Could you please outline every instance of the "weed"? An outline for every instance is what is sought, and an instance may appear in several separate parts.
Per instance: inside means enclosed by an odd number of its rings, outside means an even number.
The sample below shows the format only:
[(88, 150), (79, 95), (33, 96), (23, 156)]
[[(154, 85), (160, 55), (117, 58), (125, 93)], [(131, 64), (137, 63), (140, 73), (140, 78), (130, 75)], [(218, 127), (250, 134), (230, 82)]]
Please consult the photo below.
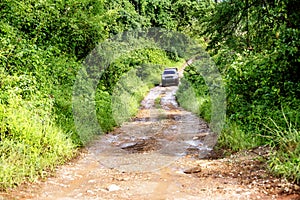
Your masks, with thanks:
[(271, 171), (275, 174), (283, 177), (293, 181), (299, 184), (300, 182), (300, 131), (296, 128), (296, 124), (288, 120), (285, 113), (283, 111), (283, 117), (286, 123), (286, 126), (279, 126), (272, 118), (270, 120), (276, 128), (270, 128), (266, 126), (270, 133), (271, 137), (270, 144), (273, 148), (273, 153), (270, 158), (268, 162)]
[(161, 109), (162, 108), (161, 105), (161, 97), (157, 97), (154, 102), (155, 104), (155, 108), (157, 109)]
[(254, 136), (251, 134), (244, 132), (246, 131), (241, 130), (240, 126), (233, 122), (231, 123), (227, 123), (226, 127), (224, 128), (219, 137), (218, 144), (218, 146), (225, 149), (229, 149), (235, 152), (241, 150), (252, 148), (260, 145), (261, 144), (261, 140), (259, 136)]

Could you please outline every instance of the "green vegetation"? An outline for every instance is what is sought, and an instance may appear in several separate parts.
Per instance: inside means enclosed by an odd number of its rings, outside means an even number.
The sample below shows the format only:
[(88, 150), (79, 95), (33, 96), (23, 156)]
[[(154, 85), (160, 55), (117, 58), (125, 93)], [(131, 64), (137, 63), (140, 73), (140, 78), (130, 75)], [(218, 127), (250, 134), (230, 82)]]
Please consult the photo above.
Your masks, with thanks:
[(286, 177), (290, 178), (291, 180), (299, 183), (300, 179), (300, 160), (299, 156), (300, 152), (300, 148), (299, 144), (300, 140), (300, 133), (297, 124), (292, 124), (287, 118), (286, 114), (283, 113), (283, 117), (286, 123), (285, 126), (281, 126), (277, 125), (275, 121), (271, 119), (270, 121), (274, 124), (274, 128), (266, 127), (271, 133), (270, 138), (270, 142), (274, 149), (273, 154), (271, 158), (268, 162), (270, 165), (272, 171), (276, 174)]
[[(0, 189), (14, 186), (28, 180), (32, 181), (52, 170), (57, 165), (72, 157), (76, 151), (76, 147), (81, 146), (85, 141), (79, 137), (74, 124), (72, 106), (72, 91), (77, 72), (82, 66), (83, 60), (96, 45), (113, 34), (127, 30), (135, 27), (130, 16), (142, 26), (147, 26), (146, 22), (139, 18), (131, 3), (124, 1), (117, 3), (109, 3), (105, 1), (80, 0), (62, 1), (56, 1), (50, 0), (42, 1), (21, 0), (23, 1), (1, 1), (0, 22), (0, 131), (1, 135)], [(139, 63), (154, 63), (162, 65), (172, 63), (165, 52), (150, 49), (146, 52), (136, 52), (126, 64), (126, 59), (115, 64), (119, 66), (122, 64), (123, 68), (119, 68), (116, 76), (106, 79), (106, 85), (112, 81), (116, 83), (123, 74), (139, 64), (134, 61), (142, 57)], [(114, 88), (113, 83), (106, 88), (99, 90), (97, 103), (103, 101), (97, 108), (100, 117), (103, 130), (110, 130), (113, 126), (122, 122), (113, 120), (111, 111), (110, 96)], [(150, 86), (139, 89), (133, 96), (123, 93), (124, 101), (130, 98), (130, 110), (129, 115), (133, 115), (137, 108), (138, 100), (140, 100)], [(130, 83), (137, 84), (137, 78)]]
[(157, 109), (161, 109), (161, 97), (157, 97), (154, 102), (155, 108)]
[[(220, 136), (219, 145), (235, 151), (269, 143), (275, 149), (268, 163), (274, 173), (299, 183), (299, 136), (300, 82), (299, 57), (300, 31), (299, 2), (295, 0), (275, 1), (263, 1), (253, 0), (241, 1), (235, 0), (218, 2), (207, 0), (200, 1), (184, 0), (119, 0), (115, 1), (101, 0), (21, 0), (17, 1), (3, 0), (0, 4), (0, 150), (0, 189), (16, 186), (23, 182), (45, 176), (58, 164), (62, 163), (74, 156), (77, 148), (86, 144), (97, 131), (86, 135), (77, 132), (74, 114), (80, 114), (84, 120), (89, 121), (93, 116), (84, 109), (78, 110), (74, 109), (74, 86), (78, 79), (77, 74), (90, 60), (89, 54), (99, 44), (103, 44), (103, 48), (119, 50), (119, 54), (113, 55), (106, 67), (95, 64), (88, 70), (84, 72), (77, 92), (95, 89), (95, 94), (91, 93), (92, 100), (79, 95), (88, 102), (88, 106), (95, 104), (95, 112), (102, 132), (110, 131), (136, 113), (140, 101), (149, 89), (160, 82), (159, 75), (164, 66), (173, 66), (192, 55), (184, 55), (187, 47), (196, 54), (202, 56), (201, 50), (197, 49), (197, 45), (205, 47), (215, 62), (221, 74), (227, 93), (227, 114), (226, 124)], [(211, 74), (208, 61), (202, 58), (203, 62), (188, 66), (185, 71), (185, 76), (177, 95), (179, 102), (208, 121), (212, 119), (211, 110), (216, 107), (214, 100), (210, 98), (213, 92), (214, 80), (202, 78), (203, 73)], [(132, 30), (139, 30), (150, 27), (164, 28), (166, 31), (148, 32), (149, 40), (141, 39), (137, 37), (131, 41), (129, 35), (126, 41), (118, 41), (113, 35)], [(191, 37), (197, 44), (189, 45), (187, 38), (166, 37), (169, 31), (178, 31)], [(96, 88), (85, 77), (94, 77), (97, 83)], [(106, 52), (94, 52), (101, 61)], [(195, 70), (198, 65), (206, 67), (204, 71)], [(108, 38), (113, 38), (107, 47), (104, 47)], [(95, 129), (86, 125), (85, 129), (90, 133), (89, 129)], [(104, 74), (97, 74), (102, 67)], [(153, 40), (162, 44), (157, 46)], [(125, 34), (118, 37), (126, 38)]]
[[(207, 9), (205, 17), (198, 20), (198, 24), (203, 28), (200, 35), (204, 36), (208, 42), (207, 49), (214, 60), (221, 73), (226, 87), (227, 99), (226, 124), (219, 138), (218, 146), (235, 151), (267, 144), (273, 148), (274, 152), (268, 161), (270, 168), (273, 173), (299, 183), (299, 150), (300, 146), (299, 139), (300, 81), (299, 76), (300, 72), (299, 63), (300, 30), (299, 2), (294, 0), (276, 1), (262, 1), (252, 0), (242, 1), (234, 0), (214, 3)], [(185, 77), (192, 87), (193, 91), (196, 95), (199, 109), (196, 111), (206, 119), (212, 111), (206, 107), (204, 102), (210, 103), (208, 91), (205, 87), (206, 83), (200, 73), (192, 65), (187, 67)], [(178, 94), (179, 100), (184, 99), (187, 91), (181, 89)]]
[(0, 115), (1, 147), (0, 145), (1, 159), (0, 172), (1, 187), (9, 187), (19, 182), (23, 182), (25, 177), (30, 180), (34, 180), (39, 176), (43, 176), (47, 175), (46, 170), (51, 170), (65, 159), (71, 158), (74, 152), (74, 145), (70, 138), (70, 134), (66, 133), (59, 126), (54, 123), (54, 119), (51, 113), (54, 105), (54, 100), (40, 93), (34, 85), (35, 81), (33, 77), (19, 76), (1, 75), (1, 82), (2, 90), (1, 94)]

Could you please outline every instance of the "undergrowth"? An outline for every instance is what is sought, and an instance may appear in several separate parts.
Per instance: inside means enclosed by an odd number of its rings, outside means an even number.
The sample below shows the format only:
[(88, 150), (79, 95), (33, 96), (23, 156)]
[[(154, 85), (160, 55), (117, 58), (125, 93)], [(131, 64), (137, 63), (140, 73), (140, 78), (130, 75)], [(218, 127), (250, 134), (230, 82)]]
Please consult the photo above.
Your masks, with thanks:
[(271, 171), (275, 174), (282, 177), (289, 179), (298, 184), (300, 184), (300, 156), (299, 158), (300, 152), (300, 133), (299, 128), (296, 121), (291, 122), (287, 117), (284, 111), (282, 115), (285, 122), (286, 122), (285, 126), (278, 125), (273, 119), (270, 119), (275, 128), (271, 128), (266, 125), (267, 130), (270, 132), (270, 136), (268, 137), (270, 146), (272, 147), (272, 153), (270, 159), (268, 162)]
[[(44, 177), (48, 175), (46, 170), (52, 171), (57, 164), (61, 164), (67, 159), (71, 158), (74, 152), (74, 145), (71, 139), (67, 136), (65, 132), (54, 124), (51, 117), (48, 112), (54, 103), (46, 99), (34, 99), (37, 101), (24, 101), (18, 96), (11, 95), (7, 105), (0, 104), (0, 123), (1, 138), (0, 153), (1, 157), (0, 162), (0, 188), (3, 189), (20, 184), (25, 181), (33, 181), (40, 177)], [(39, 101), (43, 105), (36, 105)]]

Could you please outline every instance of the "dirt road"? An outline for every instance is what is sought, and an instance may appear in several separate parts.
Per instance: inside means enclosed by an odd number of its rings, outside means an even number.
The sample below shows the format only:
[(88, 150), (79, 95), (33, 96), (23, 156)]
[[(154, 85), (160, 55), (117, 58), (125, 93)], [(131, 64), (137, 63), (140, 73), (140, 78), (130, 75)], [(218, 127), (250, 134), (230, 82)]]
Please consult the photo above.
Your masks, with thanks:
[(83, 151), (77, 159), (57, 169), (55, 176), (51, 177), (46, 180), (24, 186), (3, 195), (3, 199), (36, 199), (40, 200), (105, 199), (127, 200), (132, 199), (149, 199), (153, 200), (164, 199), (181, 200), (206, 199), (296, 199), (298, 195), (281, 195), (290, 191), (294, 190), (296, 186), (275, 178), (270, 177), (264, 169), (264, 164), (259, 160), (255, 158), (255, 153), (248, 152), (227, 158), (207, 159), (207, 156), (211, 151), (217, 139), (216, 135), (212, 133), (206, 123), (193, 114), (178, 107), (174, 95), (178, 87), (156, 87), (152, 89), (142, 103), (141, 109), (136, 118), (110, 133), (99, 137)]

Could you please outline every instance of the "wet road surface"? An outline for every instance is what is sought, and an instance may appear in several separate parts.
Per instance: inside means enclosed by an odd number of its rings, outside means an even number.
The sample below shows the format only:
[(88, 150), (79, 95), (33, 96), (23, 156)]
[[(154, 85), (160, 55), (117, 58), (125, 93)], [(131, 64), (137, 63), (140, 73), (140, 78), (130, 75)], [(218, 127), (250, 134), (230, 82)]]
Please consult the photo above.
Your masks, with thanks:
[(188, 155), (192, 155), (198, 158), (204, 157), (211, 149), (216, 142), (216, 138), (214, 134), (210, 132), (207, 123), (200, 119), (195, 115), (180, 108), (175, 100), (176, 86), (170, 87), (156, 87), (152, 89), (142, 102), (140, 111), (137, 116), (130, 122), (125, 123), (113, 132), (102, 137), (93, 144), (89, 149), (102, 165), (122, 171), (153, 171), (170, 164), (180, 157)]

